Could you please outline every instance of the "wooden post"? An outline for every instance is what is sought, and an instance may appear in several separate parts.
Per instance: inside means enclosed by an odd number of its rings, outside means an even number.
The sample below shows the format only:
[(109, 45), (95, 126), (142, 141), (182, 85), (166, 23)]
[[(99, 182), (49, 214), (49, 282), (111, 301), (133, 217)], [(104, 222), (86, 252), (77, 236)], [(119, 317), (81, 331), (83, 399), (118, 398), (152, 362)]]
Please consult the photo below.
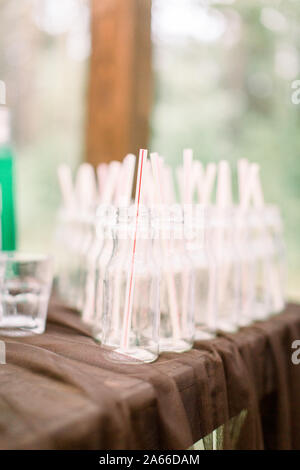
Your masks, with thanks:
[(151, 90), (152, 86), (151, 69), (151, 0), (91, 0), (91, 15), (92, 51), (90, 63), (90, 71), (88, 97), (86, 145), (86, 160), (96, 166), (101, 162), (121, 159), (129, 152), (137, 154), (139, 148), (143, 148), (147, 145), (149, 130), (149, 119), (151, 104)]

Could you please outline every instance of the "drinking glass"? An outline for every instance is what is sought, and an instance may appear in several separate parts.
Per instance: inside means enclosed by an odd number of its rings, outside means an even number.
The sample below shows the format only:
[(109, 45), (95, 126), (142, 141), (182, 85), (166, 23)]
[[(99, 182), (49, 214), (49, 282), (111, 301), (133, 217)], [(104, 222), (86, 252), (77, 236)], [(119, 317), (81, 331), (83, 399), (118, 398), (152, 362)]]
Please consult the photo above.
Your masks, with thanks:
[(25, 254), (17, 252), (1, 253), (0, 261), (2, 276), (0, 291), (0, 335), (11, 336), (24, 336), (43, 333), (45, 329), (48, 304), (52, 283), (52, 259), (46, 255)]

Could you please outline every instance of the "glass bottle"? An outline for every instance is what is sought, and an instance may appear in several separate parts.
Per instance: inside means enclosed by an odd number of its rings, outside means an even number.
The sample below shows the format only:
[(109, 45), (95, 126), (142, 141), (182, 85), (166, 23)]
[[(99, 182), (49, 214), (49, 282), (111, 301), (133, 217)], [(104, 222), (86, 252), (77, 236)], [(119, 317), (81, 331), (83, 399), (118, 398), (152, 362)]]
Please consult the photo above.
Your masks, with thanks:
[(279, 208), (273, 205), (265, 207), (267, 233), (270, 237), (271, 248), (269, 270), (269, 283), (268, 283), (270, 303), (270, 313), (273, 314), (279, 313), (283, 311), (285, 307), (285, 296), (286, 274), (286, 252), (283, 233), (283, 226)]
[(192, 211), (190, 223), (187, 221), (187, 227), (190, 232), (188, 235), (186, 244), (188, 253), (193, 262), (195, 283), (194, 291), (195, 293), (195, 340), (200, 340), (209, 339), (215, 336), (216, 332), (216, 289), (217, 285), (216, 270), (216, 265), (213, 252), (211, 248), (211, 224), (209, 208), (199, 204), (192, 207)]
[(250, 236), (251, 250), (253, 254), (254, 264), (254, 291), (253, 314), (253, 320), (264, 320), (270, 315), (270, 292), (268, 287), (269, 279), (271, 255), (272, 250), (270, 237), (267, 231), (265, 217), (265, 210), (263, 209), (252, 208), (249, 212)]
[(238, 328), (238, 317), (240, 310), (240, 262), (235, 242), (235, 223), (234, 210), (231, 208), (220, 208), (216, 207), (214, 210), (212, 225), (213, 223), (213, 246), (217, 267), (218, 274), (217, 283), (217, 328), (222, 331), (227, 332), (235, 332)]
[(235, 221), (236, 219), (235, 230), (235, 241), (240, 263), (240, 287), (241, 293), (240, 310), (238, 316), (238, 324), (240, 327), (244, 327), (248, 325), (253, 321), (254, 301), (254, 290), (255, 260), (254, 261), (255, 254), (251, 243), (250, 234), (249, 214), (247, 210), (237, 207), (235, 211), (236, 212)]
[(97, 262), (102, 250), (104, 241), (104, 228), (107, 217), (111, 210), (107, 205), (99, 205), (96, 210), (94, 218), (92, 222), (92, 235), (90, 243), (87, 249), (86, 258), (86, 276), (84, 288), (84, 298), (82, 316), (83, 321), (89, 324), (93, 324), (95, 313), (96, 287), (97, 271)]
[(184, 213), (182, 207), (177, 205), (160, 208), (157, 220), (157, 226), (156, 230), (157, 234), (156, 249), (160, 262), (162, 277), (161, 283), (160, 306), (161, 317), (160, 320), (160, 351), (165, 351), (182, 352), (191, 349), (193, 345), (195, 329), (194, 310), (194, 274), (193, 265), (186, 248), (186, 242), (184, 230)]
[(77, 216), (74, 211), (65, 208), (61, 208), (58, 214), (58, 218), (56, 232), (55, 234), (54, 247), (56, 263), (56, 272), (57, 276), (56, 281), (56, 287), (58, 295), (69, 307), (75, 307), (73, 292), (73, 278), (74, 278), (72, 262), (74, 249), (74, 240), (76, 240)]
[(114, 247), (115, 243), (114, 238), (114, 233), (116, 228), (117, 216), (117, 209), (113, 206), (108, 206), (104, 213), (103, 218), (101, 214), (102, 223), (99, 219), (98, 228), (100, 237), (102, 232), (103, 239), (102, 245), (95, 259), (95, 272), (94, 287), (95, 291), (94, 308), (92, 323), (93, 325), (93, 335), (96, 340), (101, 342), (102, 328), (103, 304), (106, 268), (113, 254)]
[(76, 306), (83, 316), (83, 312), (85, 300), (85, 295), (86, 285), (88, 273), (88, 253), (94, 238), (94, 231), (95, 209), (94, 207), (90, 207), (83, 210), (80, 214), (79, 224), (78, 229), (79, 230), (78, 245), (76, 252), (74, 256), (77, 261), (76, 291)]
[(123, 362), (152, 362), (158, 357), (159, 349), (159, 283), (160, 279), (158, 265), (155, 261), (153, 254), (153, 239), (150, 222), (149, 212), (145, 207), (140, 207), (138, 219), (136, 219), (136, 207), (118, 208), (117, 224), (114, 230), (114, 247), (112, 256), (105, 270), (104, 285), (103, 307), (101, 325), (102, 330), (101, 339), (102, 345), (115, 353), (112, 357)]

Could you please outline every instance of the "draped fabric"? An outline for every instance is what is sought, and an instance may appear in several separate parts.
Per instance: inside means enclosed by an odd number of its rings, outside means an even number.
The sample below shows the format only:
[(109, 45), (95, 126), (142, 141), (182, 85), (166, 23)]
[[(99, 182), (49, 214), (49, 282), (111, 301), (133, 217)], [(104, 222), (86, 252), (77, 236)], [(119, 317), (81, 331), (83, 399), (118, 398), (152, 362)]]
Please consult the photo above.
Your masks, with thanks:
[(221, 335), (213, 340), (196, 343), (194, 349), (183, 354), (165, 353), (153, 364), (125, 364), (114, 362), (106, 350), (94, 342), (89, 328), (82, 323), (77, 313), (53, 300), (50, 304), (46, 334), (24, 338), (0, 338), (6, 345), (6, 365), (0, 365), (0, 449), (187, 449), (197, 442), (196, 448), (251, 449), (300, 449), (300, 366), (292, 363), (292, 342), (300, 338), (300, 306), (291, 303), (283, 314), (242, 329), (236, 334)]

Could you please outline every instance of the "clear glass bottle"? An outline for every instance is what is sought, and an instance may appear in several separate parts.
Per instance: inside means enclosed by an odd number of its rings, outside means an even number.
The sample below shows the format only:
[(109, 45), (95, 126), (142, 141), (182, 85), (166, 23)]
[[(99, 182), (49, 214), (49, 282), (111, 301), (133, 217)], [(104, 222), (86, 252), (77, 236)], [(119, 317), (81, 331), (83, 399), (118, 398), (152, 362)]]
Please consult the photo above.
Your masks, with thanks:
[(186, 248), (186, 243), (184, 227), (184, 215), (182, 207), (178, 205), (163, 207), (159, 210), (155, 230), (157, 235), (156, 248), (157, 256), (160, 261), (162, 277), (161, 283), (160, 306), (161, 317), (160, 318), (160, 352), (165, 351), (182, 352), (191, 349), (193, 345), (195, 329), (194, 308), (194, 270), (193, 265)]
[(265, 210), (253, 208), (249, 212), (250, 236), (251, 250), (253, 254), (254, 264), (254, 291), (253, 314), (253, 320), (265, 320), (270, 315), (270, 292), (268, 286), (269, 280), (270, 266), (272, 246), (270, 237), (267, 231), (265, 217)]
[(54, 248), (56, 263), (56, 288), (58, 296), (70, 307), (75, 307), (73, 292), (73, 287), (74, 271), (72, 263), (74, 248), (74, 242), (76, 238), (77, 217), (75, 212), (65, 208), (61, 208), (58, 214), (57, 228), (56, 229), (54, 244)]
[(240, 262), (240, 283), (241, 295), (240, 310), (238, 316), (238, 326), (243, 327), (248, 326), (253, 321), (254, 301), (254, 291), (255, 259), (254, 261), (255, 254), (251, 243), (249, 217), (248, 209), (247, 211), (237, 206), (236, 211), (235, 220), (236, 220), (235, 227), (235, 234), (236, 246)]
[(87, 273), (84, 288), (84, 298), (82, 316), (83, 321), (89, 324), (93, 324), (95, 318), (96, 298), (96, 291), (98, 275), (98, 263), (104, 244), (104, 230), (110, 223), (115, 223), (116, 211), (113, 206), (99, 205), (96, 210), (92, 225), (92, 238), (86, 254), (86, 271)]
[(214, 211), (212, 225), (213, 223), (213, 247), (216, 261), (218, 274), (217, 285), (217, 328), (222, 331), (227, 332), (235, 332), (238, 328), (238, 318), (240, 310), (241, 301), (240, 280), (240, 262), (235, 241), (235, 216), (233, 208), (220, 208), (216, 207)]
[(194, 285), (195, 298), (194, 302), (195, 306), (195, 340), (201, 340), (213, 338), (216, 334), (216, 286), (217, 288), (216, 266), (214, 254), (211, 248), (211, 232), (210, 209), (199, 204), (192, 207), (191, 220), (186, 223), (189, 234), (188, 233), (186, 245), (188, 253), (193, 262), (195, 287)]
[(151, 231), (149, 212), (146, 208), (140, 207), (137, 225), (135, 213), (137, 209), (133, 206), (129, 208), (118, 208), (117, 224), (114, 230), (114, 247), (112, 256), (105, 270), (103, 306), (101, 325), (102, 330), (101, 339), (102, 345), (115, 353), (110, 357), (123, 362), (152, 362), (158, 357), (159, 349), (159, 284), (160, 278), (158, 266), (153, 255), (153, 237)]
[(79, 225), (78, 230), (79, 230), (78, 247), (74, 256), (77, 261), (76, 292), (77, 290), (76, 299), (76, 307), (83, 315), (83, 311), (85, 302), (85, 297), (86, 285), (88, 273), (88, 255), (92, 243), (94, 238), (94, 233), (95, 207), (89, 207), (84, 210), (80, 215)]
[(117, 220), (117, 209), (113, 206), (108, 206), (102, 219), (101, 226), (99, 221), (98, 227), (99, 231), (102, 231), (103, 237), (102, 246), (95, 260), (95, 288), (94, 313), (92, 321), (93, 327), (93, 336), (97, 341), (101, 342), (103, 309), (104, 299), (104, 293), (106, 268), (111, 259), (114, 251), (115, 241), (115, 232)]
[(270, 303), (270, 314), (276, 314), (282, 312), (285, 307), (285, 297), (286, 275), (286, 252), (283, 231), (283, 225), (279, 209), (277, 206), (271, 205), (265, 207), (266, 225), (268, 234), (270, 237), (271, 248), (269, 270), (269, 283), (268, 283)]

